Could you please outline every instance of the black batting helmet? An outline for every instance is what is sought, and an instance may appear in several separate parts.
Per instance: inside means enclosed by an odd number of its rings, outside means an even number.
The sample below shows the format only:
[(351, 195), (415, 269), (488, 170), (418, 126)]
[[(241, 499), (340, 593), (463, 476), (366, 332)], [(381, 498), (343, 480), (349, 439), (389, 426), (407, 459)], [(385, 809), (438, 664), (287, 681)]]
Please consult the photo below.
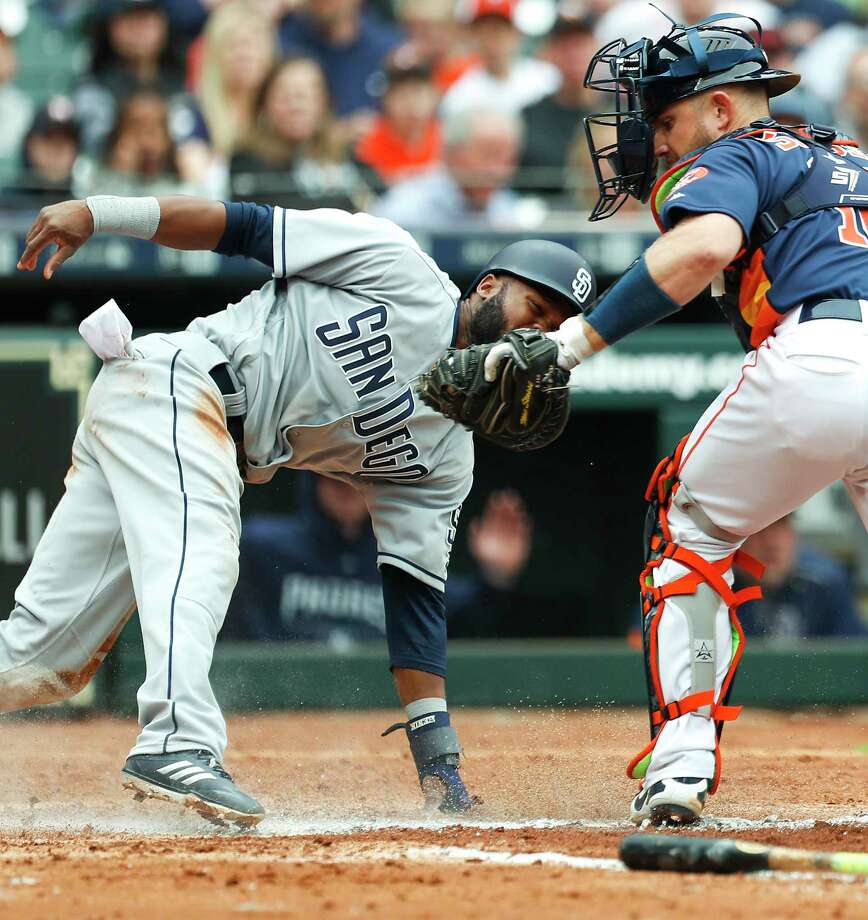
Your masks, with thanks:
[(588, 262), (572, 248), (553, 241), (538, 239), (530, 239), (513, 243), (500, 250), (483, 268), (465, 292), (464, 297), (469, 297), (475, 290), (480, 280), (489, 273), (501, 273), (517, 277), (567, 306), (571, 315), (580, 312), (594, 301), (596, 294), (595, 277)]

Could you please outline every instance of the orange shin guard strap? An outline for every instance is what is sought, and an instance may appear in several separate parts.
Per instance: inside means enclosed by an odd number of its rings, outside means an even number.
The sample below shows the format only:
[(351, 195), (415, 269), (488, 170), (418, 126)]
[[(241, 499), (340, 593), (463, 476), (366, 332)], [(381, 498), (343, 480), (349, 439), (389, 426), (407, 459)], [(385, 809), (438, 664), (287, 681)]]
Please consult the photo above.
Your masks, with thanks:
[(740, 549), (736, 551), (734, 558), (734, 564), (740, 567), (757, 580), (761, 579), (765, 570), (765, 565), (752, 556)]
[(714, 691), (708, 690), (693, 694), (668, 704), (652, 714), (652, 722), (655, 726), (695, 711), (705, 706), (711, 706), (711, 718), (716, 722), (735, 720), (742, 711), (742, 707), (736, 706), (714, 705)]
[(695, 711), (704, 706), (713, 706), (714, 700), (714, 694), (711, 689), (693, 694), (668, 704), (652, 714), (652, 724), (657, 725)]
[(743, 706), (732, 706), (718, 705), (713, 708), (712, 713), (712, 718), (717, 722), (733, 721), (741, 714)]
[(664, 556), (680, 563), (695, 573), (717, 593), (729, 608), (736, 606), (735, 596), (730, 586), (724, 579), (724, 573), (728, 571), (732, 564), (733, 555), (728, 556), (716, 562), (709, 562), (693, 551), (685, 549), (678, 544), (669, 544), (664, 552)]
[(763, 595), (761, 586), (757, 585), (744, 588), (734, 593), (735, 607), (740, 606), (747, 601), (762, 599)]

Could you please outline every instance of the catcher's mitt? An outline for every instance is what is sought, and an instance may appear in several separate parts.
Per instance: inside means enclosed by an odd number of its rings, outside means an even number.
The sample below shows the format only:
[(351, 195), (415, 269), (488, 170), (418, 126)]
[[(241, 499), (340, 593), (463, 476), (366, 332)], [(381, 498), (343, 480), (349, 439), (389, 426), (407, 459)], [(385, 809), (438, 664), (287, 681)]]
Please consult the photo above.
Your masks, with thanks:
[[(429, 406), (483, 437), (513, 451), (537, 450), (554, 441), (563, 431), (569, 415), (568, 374), (557, 366), (557, 344), (535, 329), (516, 329), (495, 343), (448, 350), (429, 372), (421, 377), (418, 389), (419, 396)], [(513, 355), (503, 359), (498, 367), (496, 381), (488, 383), (484, 376), (485, 359), (492, 347), (507, 341), (512, 347)]]

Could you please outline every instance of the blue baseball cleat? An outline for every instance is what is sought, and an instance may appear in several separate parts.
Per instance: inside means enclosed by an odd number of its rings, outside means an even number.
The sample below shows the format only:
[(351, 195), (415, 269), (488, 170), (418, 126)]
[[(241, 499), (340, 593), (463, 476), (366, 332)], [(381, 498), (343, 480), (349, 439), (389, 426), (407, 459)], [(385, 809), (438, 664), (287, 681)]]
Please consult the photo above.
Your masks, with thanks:
[[(420, 784), (427, 807), (448, 814), (459, 814), (467, 812), (476, 805), (481, 804), (481, 800), (469, 793), (459, 772), (457, 755), (446, 755), (422, 766), (419, 771)], [(454, 756), (455, 763), (448, 762)]]
[(383, 737), (402, 728), (407, 736), (427, 808), (447, 814), (461, 814), (482, 803), (481, 799), (469, 793), (459, 772), (459, 758), (462, 751), (447, 712), (434, 712), (409, 721), (396, 723), (383, 732)]

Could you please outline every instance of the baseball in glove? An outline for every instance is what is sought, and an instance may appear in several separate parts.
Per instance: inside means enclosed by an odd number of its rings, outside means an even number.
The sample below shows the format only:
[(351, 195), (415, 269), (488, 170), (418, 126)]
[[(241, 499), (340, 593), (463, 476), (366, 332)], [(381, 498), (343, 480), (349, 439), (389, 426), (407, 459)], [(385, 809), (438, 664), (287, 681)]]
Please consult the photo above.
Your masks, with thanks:
[[(479, 435), (505, 448), (515, 451), (535, 450), (547, 446), (562, 433), (569, 415), (568, 374), (557, 367), (558, 348), (556, 343), (536, 329), (515, 329), (495, 343), (471, 346), (465, 349), (449, 349), (419, 382), (417, 393), (427, 405)], [(486, 381), (484, 371), (485, 360), (492, 347), (507, 342), (511, 347), (511, 355), (500, 362), (494, 382)]]

